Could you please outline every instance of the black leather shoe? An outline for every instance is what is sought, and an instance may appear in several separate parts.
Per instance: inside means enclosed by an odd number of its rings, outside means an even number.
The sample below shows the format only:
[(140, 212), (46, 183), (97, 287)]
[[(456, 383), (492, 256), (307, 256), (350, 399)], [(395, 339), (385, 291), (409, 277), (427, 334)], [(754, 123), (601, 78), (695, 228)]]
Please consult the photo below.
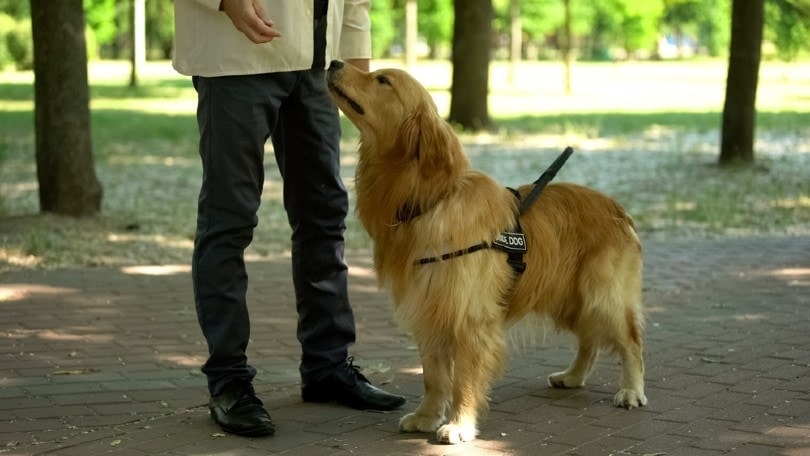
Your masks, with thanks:
[(224, 431), (241, 436), (254, 437), (271, 435), (275, 432), (275, 428), (268, 413), (261, 402), (256, 396), (250, 380), (236, 380), (229, 383), (222, 394), (210, 398), (209, 406), (212, 418)]
[(406, 401), (404, 397), (389, 393), (372, 385), (367, 378), (359, 372), (359, 367), (353, 365), (353, 358), (349, 358), (346, 363), (342, 364), (322, 380), (302, 386), (302, 397), (305, 402), (336, 402), (354, 409), (387, 411), (395, 409), (403, 405)]

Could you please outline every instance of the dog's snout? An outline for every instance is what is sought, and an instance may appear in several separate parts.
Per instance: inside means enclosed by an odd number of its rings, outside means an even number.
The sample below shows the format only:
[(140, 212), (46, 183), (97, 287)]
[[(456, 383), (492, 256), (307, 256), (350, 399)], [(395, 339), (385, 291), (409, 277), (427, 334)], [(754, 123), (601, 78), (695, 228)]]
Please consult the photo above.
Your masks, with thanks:
[(330, 63), (329, 70), (338, 70), (342, 68), (344, 64), (343, 63), (343, 62), (336, 60), (334, 60)]

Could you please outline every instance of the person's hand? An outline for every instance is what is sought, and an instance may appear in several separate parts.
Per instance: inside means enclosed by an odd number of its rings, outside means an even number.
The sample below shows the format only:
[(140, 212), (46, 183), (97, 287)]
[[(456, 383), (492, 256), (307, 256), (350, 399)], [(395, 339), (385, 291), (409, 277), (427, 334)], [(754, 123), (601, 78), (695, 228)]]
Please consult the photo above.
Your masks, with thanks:
[(355, 67), (360, 69), (368, 73), (370, 69), (370, 59), (346, 59), (345, 62), (354, 66)]
[(274, 27), (274, 23), (265, 12), (263, 7), (259, 0), (222, 0), (219, 9), (224, 12), (231, 20), (235, 27), (245, 35), (248, 39), (257, 44), (269, 42), (276, 38), (281, 37), (281, 35)]

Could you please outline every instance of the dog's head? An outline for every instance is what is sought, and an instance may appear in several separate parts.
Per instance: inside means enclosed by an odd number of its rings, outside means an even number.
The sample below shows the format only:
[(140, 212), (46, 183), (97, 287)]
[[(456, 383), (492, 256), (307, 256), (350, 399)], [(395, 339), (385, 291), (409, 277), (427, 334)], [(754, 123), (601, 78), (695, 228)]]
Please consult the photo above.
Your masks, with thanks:
[(367, 148), (387, 156), (376, 157), (392, 165), (417, 160), (424, 175), (433, 175), (436, 171), (457, 169), (462, 162), (466, 162), (457, 138), (451, 126), (441, 118), (430, 94), (418, 81), (406, 72), (398, 69), (383, 69), (371, 72), (365, 72), (351, 65), (345, 65), (340, 62), (332, 62), (327, 74), (327, 84), (333, 100), (359, 130), (361, 135), (361, 141)]

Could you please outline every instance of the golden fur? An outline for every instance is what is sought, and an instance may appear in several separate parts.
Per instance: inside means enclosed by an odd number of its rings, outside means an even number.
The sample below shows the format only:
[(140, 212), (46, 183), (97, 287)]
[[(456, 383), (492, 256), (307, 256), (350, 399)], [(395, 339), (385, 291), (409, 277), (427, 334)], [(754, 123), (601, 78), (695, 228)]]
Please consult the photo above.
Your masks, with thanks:
[[(381, 283), (391, 288), (397, 320), (415, 337), (423, 364), (425, 396), (416, 411), (401, 418), (401, 431), (436, 431), (439, 442), (454, 443), (475, 439), (478, 414), (487, 409), (487, 392), (504, 369), (506, 352), (504, 332), (509, 325), (532, 313), (549, 318), (558, 328), (571, 331), (578, 337), (578, 352), (569, 369), (548, 376), (552, 387), (571, 388), (582, 386), (600, 349), (616, 351), (623, 365), (615, 405), (629, 408), (646, 405), (643, 383), (641, 285), (642, 263), (641, 246), (630, 217), (613, 199), (588, 188), (570, 184), (550, 184), (520, 221), (528, 244), (525, 273), (517, 276), (507, 263), (504, 251), (486, 249), (443, 261), (420, 265), (414, 262), (493, 240), (513, 225), (517, 208), (516, 196), (488, 176), (472, 169), (453, 130), (439, 115), (430, 94), (413, 78), (401, 70), (386, 69), (368, 73), (336, 62), (327, 74), (332, 99), (360, 130), (361, 140), (356, 178), (357, 213), (373, 241), (375, 266)], [(532, 189), (525, 185), (518, 190), (523, 196)]]

